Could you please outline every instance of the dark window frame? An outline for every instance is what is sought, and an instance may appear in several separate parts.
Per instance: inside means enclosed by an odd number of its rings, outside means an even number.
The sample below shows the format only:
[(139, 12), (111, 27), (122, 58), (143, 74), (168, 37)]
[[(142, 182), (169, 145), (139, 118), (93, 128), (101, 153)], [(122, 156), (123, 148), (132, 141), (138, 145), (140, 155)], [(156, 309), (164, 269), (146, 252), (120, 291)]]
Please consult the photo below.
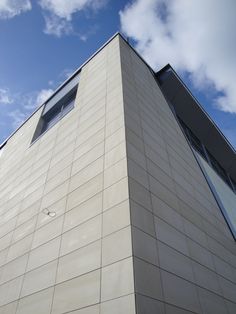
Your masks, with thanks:
[(57, 102), (53, 106), (50, 110), (45, 113), (44, 112), (47, 103), (45, 103), (42, 113), (33, 136), (31, 143), (32, 144), (38, 139), (55, 125), (62, 119), (73, 109), (75, 105), (75, 101), (77, 92), (78, 84), (72, 88), (72, 89)]
[(227, 172), (220, 164), (215, 158), (208, 150), (205, 146), (200, 140), (184, 122), (177, 116), (177, 117), (188, 140), (193, 149), (197, 151), (207, 162), (223, 180), (233, 191), (235, 194), (236, 192), (236, 186), (230, 178), (230, 176)]

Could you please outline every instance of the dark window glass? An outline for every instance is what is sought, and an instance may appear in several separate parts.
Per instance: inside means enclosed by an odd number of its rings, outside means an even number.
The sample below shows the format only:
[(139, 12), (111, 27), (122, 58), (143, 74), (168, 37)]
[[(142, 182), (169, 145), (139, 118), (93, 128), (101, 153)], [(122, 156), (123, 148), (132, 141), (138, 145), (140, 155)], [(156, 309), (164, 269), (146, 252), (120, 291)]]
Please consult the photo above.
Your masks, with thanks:
[(236, 192), (236, 183), (231, 177), (231, 181), (235, 192)]
[(190, 141), (193, 147), (206, 159), (205, 152), (203, 148), (203, 146), (199, 139), (190, 131), (192, 130), (189, 130), (190, 137)]
[(43, 122), (42, 133), (44, 132), (50, 128), (54, 125), (71, 110), (74, 106), (76, 92), (73, 92), (72, 94), (68, 96), (63, 99), (57, 104), (48, 112), (43, 116)]
[(76, 97), (75, 92), (65, 103), (62, 108), (62, 116), (64, 116), (74, 107), (75, 99), (75, 95)]
[(49, 111), (43, 118), (43, 122), (42, 133), (46, 131), (46, 130), (50, 128), (60, 119), (61, 113), (61, 108), (59, 107), (53, 110)]
[(205, 160), (206, 158), (207, 160), (206, 155), (203, 146), (200, 140), (195, 135), (187, 126), (180, 118), (179, 120), (184, 131), (188, 139), (195, 150), (197, 150)]
[(61, 99), (51, 108), (45, 113), (43, 113), (40, 119), (33, 138), (32, 142), (36, 140), (39, 136), (52, 127), (61, 119), (71, 110), (72, 110), (74, 106), (77, 89), (77, 86), (70, 91)]
[(231, 185), (231, 184), (227, 174), (223, 167), (221, 166), (217, 160), (213, 157), (209, 151), (207, 151), (210, 161), (212, 167), (220, 176), (230, 187)]
[(73, 91), (75, 92), (69, 94), (69, 96), (67, 96), (64, 98), (48, 112), (47, 112), (43, 118), (44, 121), (42, 131), (43, 132), (50, 128), (54, 125), (72, 109), (73, 109), (76, 95), (76, 91)]
[(178, 118), (183, 129), (192, 147), (207, 161), (218, 174), (231, 188), (232, 189), (236, 192), (236, 187), (235, 183), (232, 183), (232, 180), (230, 180), (227, 173), (224, 169), (219, 163), (211, 154), (208, 150), (204, 149), (204, 147), (200, 140), (198, 138), (187, 126), (180, 118)]

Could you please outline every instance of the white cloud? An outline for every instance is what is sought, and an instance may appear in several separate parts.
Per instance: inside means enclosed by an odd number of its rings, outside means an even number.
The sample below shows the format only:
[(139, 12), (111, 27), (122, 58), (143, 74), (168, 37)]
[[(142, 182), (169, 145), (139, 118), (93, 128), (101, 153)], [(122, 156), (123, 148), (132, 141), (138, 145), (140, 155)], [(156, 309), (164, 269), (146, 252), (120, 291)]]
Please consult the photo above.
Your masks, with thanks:
[(23, 94), (19, 93), (14, 95), (11, 100), (12, 105), (11, 109), (12, 110), (7, 113), (7, 115), (10, 119), (10, 123), (13, 130), (19, 127), (30, 115), (37, 107), (41, 105), (52, 95), (53, 91), (52, 89), (43, 89), (38, 92), (34, 92)]
[(35, 103), (35, 104), (37, 108), (40, 104), (41, 105), (52, 95), (53, 91), (52, 89), (43, 89), (39, 92), (38, 92)]
[(69, 22), (72, 18), (72, 15), (77, 12), (83, 10), (87, 8), (91, 8), (96, 10), (100, 8), (104, 5), (106, 1), (102, 0), (66, 0), (68, 1), (62, 0), (40, 0), (40, 4), (42, 8), (61, 18), (65, 19)]
[(75, 71), (75, 69), (67, 68), (65, 68), (59, 75), (60, 78), (64, 80), (63, 81), (67, 80)]
[(136, 41), (136, 48), (153, 68), (159, 69), (169, 62), (177, 71), (184, 71), (189, 72), (196, 86), (201, 89), (211, 85), (222, 95), (215, 99), (215, 105), (221, 110), (232, 113), (236, 113), (236, 90), (235, 86), (236, 52), (236, 38), (235, 34), (236, 24), (235, 14), (236, 10), (236, 0), (230, 0), (221, 1), (211, 0), (200, 0), (196, 1), (182, 0), (135, 0), (124, 9), (120, 14), (121, 28), (124, 33)]
[(49, 34), (59, 37), (65, 34), (66, 35), (73, 33), (73, 27), (71, 22), (73, 14), (82, 10), (91, 9), (96, 11), (105, 5), (108, 0), (66, 0), (68, 1), (62, 0), (40, 0), (39, 3), (42, 8), (45, 12), (44, 16), (45, 18), (45, 26), (44, 33)]
[(11, 125), (13, 129), (17, 129), (26, 119), (28, 115), (24, 112), (19, 109), (15, 109), (17, 110), (14, 110), (8, 113), (9, 118), (10, 116), (11, 121)]
[(31, 10), (31, 4), (30, 0), (0, 0), (0, 19), (6, 19), (11, 18), (24, 12)]
[(72, 33), (73, 32), (73, 28), (71, 23), (65, 19), (59, 18), (58, 16), (50, 14), (51, 15), (45, 15), (47, 14), (44, 15), (45, 23), (44, 33), (49, 35), (53, 35), (57, 37), (61, 37), (63, 35), (67, 35)]
[(8, 89), (0, 88), (0, 104), (11, 104), (13, 101), (13, 99)]
[(76, 69), (69, 68), (65, 68), (59, 73), (58, 77), (54, 80), (49, 80), (48, 82), (48, 86), (49, 86), (51, 90), (55, 90), (69, 78), (74, 73)]

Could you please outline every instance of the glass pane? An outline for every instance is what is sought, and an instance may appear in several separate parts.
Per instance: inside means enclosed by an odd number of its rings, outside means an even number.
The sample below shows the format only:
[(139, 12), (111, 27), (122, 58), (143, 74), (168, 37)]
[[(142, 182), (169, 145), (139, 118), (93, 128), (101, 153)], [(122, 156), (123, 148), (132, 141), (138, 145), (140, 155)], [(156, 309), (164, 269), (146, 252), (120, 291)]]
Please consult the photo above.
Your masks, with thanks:
[(210, 159), (211, 164), (214, 169), (228, 185), (231, 186), (231, 184), (227, 175), (226, 171), (224, 169), (218, 162), (209, 152), (209, 151), (207, 152)]
[(198, 159), (206, 176), (207, 176), (208, 182), (214, 195), (215, 195), (218, 201), (221, 211), (222, 211), (225, 218), (226, 219), (235, 238), (236, 240), (236, 195), (222, 179), (218, 174), (217, 172), (213, 170), (207, 162), (198, 154)]
[(236, 192), (236, 183), (231, 177), (231, 181), (233, 186), (234, 191)]
[(63, 105), (62, 114), (62, 116), (65, 116), (74, 106), (75, 101), (75, 97), (73, 95), (73, 98), (71, 97), (66, 104)]
[(179, 120), (183, 128), (185, 133), (193, 148), (197, 151), (202, 155), (202, 157), (206, 159), (205, 150), (204, 152), (203, 146), (201, 142), (195, 134), (187, 127), (183, 121), (179, 118)]
[(61, 106), (60, 108), (56, 108), (58, 109), (51, 111), (53, 112), (48, 112), (46, 116), (45, 114), (44, 120), (44, 123), (42, 132), (43, 132), (50, 128), (60, 119), (61, 115)]

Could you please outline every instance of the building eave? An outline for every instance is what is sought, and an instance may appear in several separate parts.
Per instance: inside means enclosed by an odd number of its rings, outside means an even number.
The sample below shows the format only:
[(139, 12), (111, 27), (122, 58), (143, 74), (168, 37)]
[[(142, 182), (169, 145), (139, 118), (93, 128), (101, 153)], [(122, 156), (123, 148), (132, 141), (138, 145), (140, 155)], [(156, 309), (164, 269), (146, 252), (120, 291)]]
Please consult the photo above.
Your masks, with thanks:
[(155, 74), (159, 80), (162, 74), (170, 70), (170, 73), (161, 85), (161, 89), (170, 102), (174, 107), (177, 114), (185, 123), (192, 130), (208, 149), (210, 152), (231, 176), (236, 181), (236, 151), (218, 127), (191, 92), (172, 67), (169, 64)]

